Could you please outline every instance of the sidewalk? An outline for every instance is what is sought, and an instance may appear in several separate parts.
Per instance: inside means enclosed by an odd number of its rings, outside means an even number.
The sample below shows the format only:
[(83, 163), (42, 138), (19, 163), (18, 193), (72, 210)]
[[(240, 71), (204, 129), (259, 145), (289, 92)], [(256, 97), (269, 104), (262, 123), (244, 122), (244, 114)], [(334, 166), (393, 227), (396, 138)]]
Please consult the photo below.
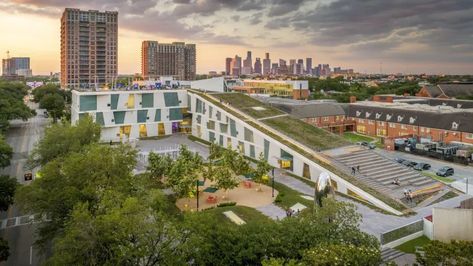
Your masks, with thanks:
[[(421, 219), (426, 216), (431, 215), (433, 207), (442, 207), (453, 208), (459, 206), (460, 202), (472, 196), (467, 195), (460, 195), (460, 196), (426, 207), (418, 209), (416, 214), (412, 216), (406, 217), (385, 214), (376, 211), (362, 204), (343, 197), (336, 197), (339, 201), (349, 202), (355, 205), (362, 218), (359, 228), (363, 231), (379, 238), (380, 234), (385, 232)], [(283, 184), (305, 195), (314, 196), (314, 189), (303, 182), (292, 177), (285, 175), (278, 168), (275, 172), (275, 181)]]

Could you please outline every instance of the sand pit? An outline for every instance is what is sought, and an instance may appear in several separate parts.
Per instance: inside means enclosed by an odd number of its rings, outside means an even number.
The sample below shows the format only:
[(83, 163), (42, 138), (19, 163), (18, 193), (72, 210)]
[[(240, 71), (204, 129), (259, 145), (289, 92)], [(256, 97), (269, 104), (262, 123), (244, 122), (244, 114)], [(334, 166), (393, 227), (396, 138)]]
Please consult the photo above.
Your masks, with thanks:
[[(275, 189), (274, 198), (272, 196), (272, 187), (261, 184), (261, 191), (259, 191), (260, 185), (251, 181), (251, 188), (245, 185), (244, 181), (240, 182), (240, 184), (237, 188), (230, 190), (226, 193), (222, 190), (212, 193), (203, 192), (204, 189), (213, 185), (208, 180), (203, 187), (199, 187), (199, 210), (201, 210), (212, 207), (216, 207), (218, 204), (228, 202), (235, 202), (239, 205), (255, 208), (271, 204), (274, 200), (278, 193)], [(176, 203), (177, 207), (183, 211), (195, 211), (196, 209), (197, 201), (195, 197), (193, 198), (186, 198), (178, 199)], [(207, 201), (209, 197), (216, 197), (216, 202)]]

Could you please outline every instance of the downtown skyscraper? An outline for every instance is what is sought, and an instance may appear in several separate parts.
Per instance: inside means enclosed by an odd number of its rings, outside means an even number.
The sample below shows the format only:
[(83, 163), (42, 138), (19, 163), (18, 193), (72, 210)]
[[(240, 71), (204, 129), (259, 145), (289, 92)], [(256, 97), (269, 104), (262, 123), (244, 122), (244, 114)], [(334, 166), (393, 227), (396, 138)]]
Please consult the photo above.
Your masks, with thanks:
[(159, 43), (156, 41), (143, 41), (142, 44), (141, 56), (142, 66), (142, 76), (146, 79), (153, 79), (159, 76), (172, 76), (179, 80), (194, 80), (196, 76), (196, 48), (195, 44), (186, 44), (183, 42), (174, 42), (170, 44), (166, 43)]
[(266, 52), (265, 57), (263, 60), (263, 73), (261, 74), (266, 75), (270, 74), (271, 70), (271, 59), (270, 61), (269, 53), (267, 53)]
[(110, 11), (101, 12), (96, 10), (86, 11), (70, 8), (66, 8), (62, 15), (61, 22), (61, 88), (75, 88), (88, 89), (100, 87), (113, 82), (117, 75), (117, 62), (118, 56), (117, 52), (118, 38), (118, 12)]

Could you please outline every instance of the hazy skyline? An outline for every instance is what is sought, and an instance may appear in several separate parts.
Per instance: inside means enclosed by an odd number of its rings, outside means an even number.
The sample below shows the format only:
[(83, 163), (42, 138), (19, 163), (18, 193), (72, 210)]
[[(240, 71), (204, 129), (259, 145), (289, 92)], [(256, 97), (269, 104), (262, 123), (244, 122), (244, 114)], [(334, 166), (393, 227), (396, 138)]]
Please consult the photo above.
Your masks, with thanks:
[(291, 0), (231, 0), (107, 0), (85, 1), (63, 0), (0, 0), (0, 57), (5, 59), (7, 49), (12, 56), (29, 56), (34, 74), (44, 74), (59, 71), (60, 51), (60, 17), (65, 7), (103, 10), (117, 10), (119, 14), (119, 52), (118, 57), (119, 73), (137, 73), (141, 72), (140, 59), (140, 49), (142, 40), (157, 40), (161, 42), (182, 41), (197, 44), (197, 73), (205, 73), (210, 70), (223, 71), (226, 57), (232, 57), (236, 54), (245, 57), (247, 50), (252, 50), (253, 58), (264, 57), (264, 52), (269, 52), (273, 61), (312, 57), (314, 66), (320, 63), (328, 63), (333, 67), (353, 68), (360, 72), (379, 72), (381, 62), (384, 73), (402, 72), (406, 73), (473, 74), (473, 1), (400, 0), (396, 1), (328, 0), (317, 1)]

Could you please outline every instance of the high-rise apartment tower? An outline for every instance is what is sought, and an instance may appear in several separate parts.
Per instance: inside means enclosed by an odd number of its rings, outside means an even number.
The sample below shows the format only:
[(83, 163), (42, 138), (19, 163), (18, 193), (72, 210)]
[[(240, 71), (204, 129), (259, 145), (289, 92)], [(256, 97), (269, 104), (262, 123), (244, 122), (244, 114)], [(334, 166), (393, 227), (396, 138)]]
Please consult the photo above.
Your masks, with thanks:
[(177, 79), (182, 80), (194, 80), (196, 75), (196, 48), (195, 44), (186, 44), (183, 42), (174, 42), (170, 44), (163, 43), (159, 43), (156, 41), (143, 41), (142, 46), (142, 76), (147, 79), (150, 78), (155, 78), (158, 76), (173, 76)]
[(85, 11), (77, 9), (66, 8), (62, 15), (61, 22), (61, 88), (76, 88), (89, 89), (103, 86), (108, 83), (112, 83), (117, 75), (117, 60), (118, 56), (117, 52), (118, 36), (118, 12), (110, 11), (101, 12), (95, 10)]

